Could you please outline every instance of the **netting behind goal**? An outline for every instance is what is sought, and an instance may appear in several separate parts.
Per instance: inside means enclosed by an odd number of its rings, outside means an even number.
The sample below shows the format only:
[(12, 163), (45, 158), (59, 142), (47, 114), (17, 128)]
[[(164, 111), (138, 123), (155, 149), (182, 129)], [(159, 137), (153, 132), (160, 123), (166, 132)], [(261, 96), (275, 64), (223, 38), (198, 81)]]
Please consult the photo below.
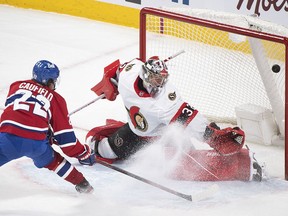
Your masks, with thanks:
[[(280, 136), (285, 137), (285, 109), (287, 111), (285, 94), (286, 82), (285, 78), (288, 68), (288, 38), (288, 30), (284, 27), (262, 21), (258, 17), (237, 15), (201, 10), (168, 8), (164, 9), (142, 8), (140, 15), (140, 57), (143, 61), (150, 56), (157, 55), (164, 59), (182, 50), (186, 51), (167, 63), (170, 74), (170, 78), (187, 101), (212, 121), (236, 123), (235, 108), (245, 104), (252, 104), (272, 111), (279, 129)], [(285, 166), (287, 180), (287, 166)], [(287, 153), (285, 157), (287, 162)]]

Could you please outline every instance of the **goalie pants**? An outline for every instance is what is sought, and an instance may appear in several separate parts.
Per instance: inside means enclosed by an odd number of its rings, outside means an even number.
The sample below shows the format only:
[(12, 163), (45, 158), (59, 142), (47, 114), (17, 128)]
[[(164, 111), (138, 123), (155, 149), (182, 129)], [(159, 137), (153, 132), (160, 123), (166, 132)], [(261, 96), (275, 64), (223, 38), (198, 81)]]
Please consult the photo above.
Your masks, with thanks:
[(108, 141), (111, 148), (120, 160), (121, 159), (125, 159), (137, 152), (140, 149), (146, 145), (150, 142), (151, 142), (152, 138), (146, 137), (139, 137), (138, 135), (134, 134), (130, 128), (128, 123), (126, 123), (110, 136), (108, 137)]

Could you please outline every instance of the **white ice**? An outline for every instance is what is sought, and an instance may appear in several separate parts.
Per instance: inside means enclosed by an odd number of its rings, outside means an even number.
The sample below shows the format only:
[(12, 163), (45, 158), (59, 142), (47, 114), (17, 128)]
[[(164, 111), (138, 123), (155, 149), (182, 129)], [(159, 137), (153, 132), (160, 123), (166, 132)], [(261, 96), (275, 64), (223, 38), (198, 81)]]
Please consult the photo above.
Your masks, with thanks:
[[(97, 215), (121, 215), (126, 216), (163, 215), (167, 216), (184, 215), (254, 216), (280, 216), (287, 215), (288, 209), (288, 182), (284, 181), (284, 148), (275, 146), (263, 146), (249, 143), (250, 148), (255, 152), (258, 160), (266, 163), (269, 179), (260, 183), (232, 181), (215, 183), (221, 188), (215, 195), (206, 200), (197, 202), (190, 202), (98, 164), (92, 167), (80, 166), (75, 159), (70, 159), (73, 164), (84, 173), (95, 189), (93, 195), (78, 195), (74, 187), (48, 170), (35, 168), (30, 158), (23, 158), (10, 162), (0, 168), (0, 216), (28, 216)], [(4, 102), (10, 83), (17, 80), (30, 78), (32, 68), (35, 62), (41, 59), (46, 59), (56, 63), (61, 68), (61, 82), (57, 91), (66, 98), (69, 110), (72, 111), (94, 99), (96, 95), (90, 90), (101, 78), (105, 66), (118, 58), (123, 62), (139, 56), (138, 51), (138, 30), (100, 22), (58, 14), (16, 8), (0, 5), (0, 71), (1, 75), (0, 90), (0, 112), (4, 107)], [(214, 184), (210, 182), (188, 182), (174, 181), (163, 177), (161, 167), (157, 162), (161, 161), (160, 149), (156, 146), (138, 154), (138, 158), (119, 165), (124, 169), (177, 191), (187, 194), (195, 194)], [(74, 114), (71, 119), (80, 140), (84, 142), (85, 136), (88, 130), (98, 125), (104, 124), (106, 118), (110, 118), (125, 121), (127, 116), (120, 97), (114, 102), (101, 100)]]

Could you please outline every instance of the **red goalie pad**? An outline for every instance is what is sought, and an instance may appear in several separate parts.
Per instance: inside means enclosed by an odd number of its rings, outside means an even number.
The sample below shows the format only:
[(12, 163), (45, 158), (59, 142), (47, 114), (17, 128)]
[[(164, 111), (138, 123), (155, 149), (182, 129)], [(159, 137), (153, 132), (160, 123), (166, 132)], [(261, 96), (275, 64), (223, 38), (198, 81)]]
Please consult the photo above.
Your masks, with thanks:
[(181, 158), (177, 162), (177, 164), (169, 175), (172, 179), (191, 181), (221, 181), (236, 180), (247, 181), (251, 180), (251, 171), (252, 167), (251, 163), (251, 157), (247, 149), (241, 149), (241, 151), (234, 155), (226, 156), (221, 155), (214, 150), (193, 150), (186, 154), (182, 154)]
[(125, 123), (111, 119), (107, 119), (106, 121), (106, 125), (96, 127), (92, 129), (88, 132), (86, 136), (86, 141), (89, 137), (93, 137), (92, 140), (101, 140), (105, 137), (107, 137), (115, 132), (121, 127), (125, 124)]
[(120, 65), (120, 61), (118, 60), (117, 60), (112, 63), (104, 68), (104, 74), (102, 80), (97, 84), (93, 87), (90, 89), (93, 91), (99, 96), (102, 94), (104, 94), (106, 99), (110, 100), (111, 101), (115, 100), (117, 96), (119, 93), (116, 85), (111, 82), (111, 78), (114, 78), (115, 80), (117, 69), (118, 69)]
[[(107, 119), (106, 121), (106, 125), (96, 127), (92, 129), (87, 133), (85, 141), (87, 141), (85, 142), (91, 146), (92, 144), (94, 147), (91, 147), (95, 150), (95, 143), (102, 140), (102, 139), (111, 135), (115, 132), (121, 127), (122, 127), (125, 123), (111, 119)], [(96, 158), (96, 164), (97, 162), (97, 161), (101, 160), (107, 163), (111, 164), (117, 159), (112, 159), (104, 158), (99, 155), (98, 156), (97, 149), (95, 153), (97, 155)]]

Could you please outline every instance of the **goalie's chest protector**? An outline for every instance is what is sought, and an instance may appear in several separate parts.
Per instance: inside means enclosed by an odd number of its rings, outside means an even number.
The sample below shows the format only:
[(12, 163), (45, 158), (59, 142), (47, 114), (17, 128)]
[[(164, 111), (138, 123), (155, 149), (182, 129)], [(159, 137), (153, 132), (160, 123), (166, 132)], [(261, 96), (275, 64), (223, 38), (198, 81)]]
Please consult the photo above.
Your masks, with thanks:
[(125, 66), (125, 68), (121, 71), (118, 84), (118, 88), (119, 92), (122, 97), (124, 104), (128, 113), (128, 122), (131, 129), (134, 133), (140, 136), (157, 136), (161, 134), (161, 129), (170, 123), (172, 119), (178, 111), (183, 103), (183, 101), (176, 90), (173, 85), (167, 82), (165, 86), (156, 97), (151, 97), (148, 93), (143, 91), (139, 89), (137, 85), (139, 77), (139, 73), (142, 69), (142, 62), (137, 60), (133, 60)]

